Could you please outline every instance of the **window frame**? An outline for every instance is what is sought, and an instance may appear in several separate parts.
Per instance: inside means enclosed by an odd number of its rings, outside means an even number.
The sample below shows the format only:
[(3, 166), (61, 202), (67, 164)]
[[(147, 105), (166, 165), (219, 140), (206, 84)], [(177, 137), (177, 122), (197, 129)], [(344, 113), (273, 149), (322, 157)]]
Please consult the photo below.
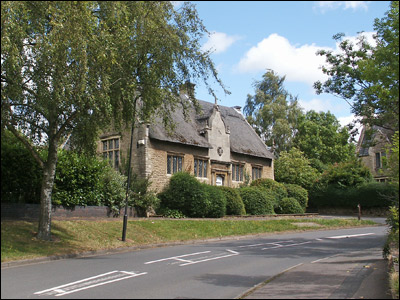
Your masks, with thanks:
[(262, 178), (262, 174), (263, 168), (262, 166), (254, 165), (252, 165), (252, 180), (256, 180)]
[(120, 136), (112, 136), (105, 138), (101, 139), (101, 152), (103, 159), (107, 159), (109, 163), (114, 169), (118, 170), (120, 165)]
[(194, 158), (194, 176), (198, 178), (208, 178), (208, 171), (209, 161), (207, 158), (195, 157)]
[(232, 164), (232, 181), (241, 182), (245, 181), (244, 180), (244, 164), (235, 162), (233, 163)]
[(183, 171), (183, 167), (184, 163), (183, 164), (184, 158), (184, 156), (182, 155), (170, 153), (167, 153), (167, 160), (166, 171), (167, 175), (172, 175), (176, 173), (181, 172)]

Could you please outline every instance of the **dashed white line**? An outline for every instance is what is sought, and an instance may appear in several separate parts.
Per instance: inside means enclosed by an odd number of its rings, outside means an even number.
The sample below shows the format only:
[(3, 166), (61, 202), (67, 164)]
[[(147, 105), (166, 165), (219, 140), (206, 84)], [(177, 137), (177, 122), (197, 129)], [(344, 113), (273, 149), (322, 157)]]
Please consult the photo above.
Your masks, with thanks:
[(339, 236), (327, 237), (325, 238), (332, 239), (339, 239), (348, 238), (355, 237), (364, 236), (373, 235), (376, 233), (364, 233), (366, 234), (361, 234), (345, 235)]

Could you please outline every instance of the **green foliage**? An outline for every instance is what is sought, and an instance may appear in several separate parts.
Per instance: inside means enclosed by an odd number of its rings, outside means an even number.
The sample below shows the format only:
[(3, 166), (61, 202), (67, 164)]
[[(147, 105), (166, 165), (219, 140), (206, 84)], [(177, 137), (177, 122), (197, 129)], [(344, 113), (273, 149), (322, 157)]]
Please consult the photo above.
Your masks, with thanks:
[(107, 163), (94, 157), (83, 155), (79, 155), (78, 153), (69, 151), (64, 151), (59, 154), (57, 173), (56, 173), (52, 199), (54, 204), (72, 208), (77, 205), (85, 206), (88, 205), (101, 205), (102, 201), (102, 189), (101, 182), (99, 179), (105, 170)]
[(274, 209), (275, 195), (271, 193), (270, 194), (263, 190), (258, 188), (252, 187), (244, 187), (239, 189), (240, 195), (245, 206), (247, 214), (254, 215), (261, 215), (274, 214)]
[(310, 190), (315, 181), (317, 180), (319, 175), (317, 170), (310, 166), (310, 162), (301, 151), (296, 148), (293, 148), (288, 152), (285, 151), (281, 153), (279, 158), (274, 162), (275, 180), (282, 183), (287, 183), (296, 184), (306, 189), (306, 190)]
[(169, 210), (178, 211), (188, 217), (197, 217), (201, 218), (208, 217), (221, 217), (225, 215), (226, 211), (226, 199), (224, 193), (216, 187), (200, 183), (194, 176), (184, 172), (177, 172), (171, 178), (169, 184), (158, 196), (161, 201), (160, 204), (160, 210), (162, 213)]
[(316, 112), (312, 110), (299, 118), (297, 132), (294, 141), (294, 146), (303, 152), (306, 157), (311, 160), (312, 159), (318, 160), (323, 164), (331, 164), (345, 161), (353, 157), (355, 152), (355, 148), (354, 144), (348, 142), (350, 135), (348, 131), (345, 127), (341, 127), (339, 122), (334, 115), (329, 112)]
[(272, 148), (274, 153), (278, 155), (281, 151), (290, 149), (292, 145), (292, 141), (297, 124), (297, 119), (303, 113), (298, 103), (297, 97), (293, 97), (289, 92), (284, 89), (283, 84), (286, 76), (280, 77), (271, 70), (268, 70), (263, 76), (262, 81), (256, 81), (254, 84), (255, 92), (253, 96), (248, 94), (246, 104), (243, 110), (249, 123), (268, 146)]
[(279, 206), (277, 210), (276, 209), (276, 213), (281, 214), (300, 214), (304, 213), (304, 209), (295, 198), (291, 197), (287, 197), (282, 199), (279, 201)]
[(335, 185), (332, 184), (323, 189), (317, 190), (313, 190), (310, 194), (309, 203), (309, 207), (333, 207), (356, 208), (359, 203), (361, 208), (388, 207), (394, 203), (390, 200), (398, 196), (398, 191), (392, 186), (388, 184), (376, 182), (370, 182), (355, 186), (350, 186), (350, 187)]
[(287, 190), (283, 184), (271, 179), (267, 178), (261, 178), (251, 182), (250, 186), (262, 189), (264, 189), (268, 194), (273, 195), (274, 199), (274, 209), (278, 207), (279, 203), (280, 200), (288, 196)]
[(151, 183), (150, 178), (139, 178), (137, 174), (133, 174), (131, 178), (130, 187), (130, 196), (131, 202), (137, 211), (139, 216), (143, 217), (147, 217), (147, 214), (157, 209), (160, 205), (160, 201), (157, 196), (155, 192), (149, 190)]
[(1, 202), (22, 203), (40, 203), (40, 190), (42, 178), (41, 170), (38, 164), (26, 148), (8, 131), (4, 131), (1, 135)]
[(370, 182), (374, 179), (373, 178), (368, 168), (362, 164), (360, 160), (355, 159), (348, 161), (334, 164), (329, 166), (325, 172), (321, 176), (319, 180), (319, 184), (323, 186), (332, 185), (337, 185), (340, 187), (351, 187)]
[(398, 190), (399, 188), (399, 165), (400, 167), (399, 160), (399, 131), (396, 131), (392, 138), (392, 143), (389, 147), (388, 145), (387, 153), (390, 153), (389, 157), (385, 157), (386, 161), (384, 163), (386, 164), (387, 168), (387, 173), (390, 178), (390, 184), (396, 186)]
[(392, 232), (393, 231), (399, 231), (399, 207), (393, 206), (391, 207), (390, 208), (390, 213), (386, 221), (386, 222), (389, 226)]
[[(110, 125), (110, 119), (117, 129), (126, 121), (138, 118), (146, 121), (157, 112), (162, 116), (165, 124), (173, 124), (170, 112), (178, 105), (183, 105), (184, 111), (196, 101), (192, 99), (182, 100), (179, 95), (181, 85), (189, 80), (195, 83), (202, 81), (215, 98), (215, 94), (209, 83), (210, 77), (214, 80), (228, 93), (219, 78), (209, 52), (202, 51), (200, 42), (207, 31), (197, 13), (194, 4), (186, 2), (176, 11), (170, 1), (5, 1), (1, 6), (2, 29), (1, 40), (2, 52), (1, 119), (2, 129), (6, 127), (26, 142), (28, 136), (33, 141), (47, 145), (47, 157), (42, 158), (29, 143), (25, 143), (43, 170), (43, 182), (41, 194), (41, 213), (39, 218), (38, 239), (51, 240), (51, 199), (59, 146), (71, 136), (75, 147), (93, 152), (95, 140), (99, 129)], [(58, 204), (66, 196), (68, 205), (83, 203), (80, 197), (72, 199), (67, 190), (60, 190), (59, 198), (54, 200)], [(89, 203), (98, 203), (99, 199), (91, 194)], [(27, 136), (19, 134), (17, 129), (23, 129)], [(70, 182), (70, 186), (80, 183)]]
[(101, 186), (101, 190), (102, 204), (109, 207), (114, 216), (119, 215), (120, 209), (125, 206), (126, 196), (126, 186), (127, 178), (111, 167), (107, 164), (100, 177), (99, 178)]
[(222, 186), (218, 187), (218, 188), (224, 192), (226, 200), (226, 214), (229, 215), (245, 215), (246, 213), (245, 207), (240, 195), (238, 189), (233, 188), (229, 187)]
[(163, 208), (159, 208), (157, 211), (158, 214), (164, 217), (169, 218), (176, 218), (174, 219), (186, 218), (186, 217), (181, 211), (173, 209), (165, 208), (165, 207)]
[(207, 206), (206, 211), (204, 217), (215, 218), (219, 218), (225, 216), (227, 203), (226, 198), (224, 192), (219, 189), (215, 186), (213, 186), (203, 183), (202, 186), (205, 191), (206, 196)]
[(179, 172), (171, 176), (169, 184), (163, 192), (158, 195), (161, 201), (161, 207), (181, 211), (185, 215), (189, 217), (203, 217), (206, 210), (207, 206), (204, 200), (206, 197), (205, 192), (200, 182), (193, 176), (185, 172)]
[(376, 41), (376, 47), (371, 46), (363, 35), (358, 36), (357, 46), (348, 40), (342, 40), (344, 34), (338, 34), (333, 37), (339, 44), (341, 52), (335, 54), (331, 51), (320, 50), (318, 54), (326, 57), (327, 66), (322, 67), (322, 71), (330, 77), (323, 83), (319, 82), (313, 83), (317, 93), (330, 93), (338, 96), (352, 103), (352, 110), (356, 116), (364, 117), (363, 122), (370, 125), (387, 126), (395, 130), (399, 130), (399, 30), (399, 1), (392, 1), (389, 10), (384, 18), (375, 20), (374, 27), (377, 33), (375, 37)]
[(285, 187), (287, 191), (288, 197), (296, 199), (303, 209), (303, 213), (308, 205), (308, 191), (300, 186), (299, 185), (291, 184), (284, 184)]

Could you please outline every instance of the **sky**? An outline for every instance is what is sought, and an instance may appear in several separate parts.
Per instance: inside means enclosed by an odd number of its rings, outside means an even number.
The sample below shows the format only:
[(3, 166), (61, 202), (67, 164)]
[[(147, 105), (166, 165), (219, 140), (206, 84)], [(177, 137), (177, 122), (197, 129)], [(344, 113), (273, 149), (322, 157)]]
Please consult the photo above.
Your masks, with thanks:
[[(210, 36), (205, 36), (201, 46), (203, 50), (213, 49), (211, 57), (217, 69), (220, 78), (231, 94), (227, 96), (215, 81), (209, 80), (216, 93), (219, 105), (245, 107), (247, 94), (254, 95), (254, 82), (262, 80), (262, 76), (269, 68), (281, 77), (286, 76), (284, 87), (291, 95), (298, 97), (300, 105), (304, 111), (313, 110), (333, 113), (343, 126), (352, 121), (353, 117), (350, 106), (344, 100), (329, 94), (317, 95), (313, 87), (315, 81), (324, 81), (328, 78), (322, 72), (320, 67), (326, 63), (324, 57), (317, 56), (316, 52), (321, 49), (337, 51), (337, 45), (333, 37), (336, 33), (344, 33), (347, 39), (354, 40), (361, 31), (372, 41), (374, 19), (382, 19), (389, 9), (390, 1), (191, 1), (195, 6), (199, 16), (206, 28), (210, 32)], [(197, 99), (214, 102), (214, 98), (209, 94), (203, 84), (197, 82), (195, 95)], [(179, 8), (180, 2), (175, 2), (175, 7)]]

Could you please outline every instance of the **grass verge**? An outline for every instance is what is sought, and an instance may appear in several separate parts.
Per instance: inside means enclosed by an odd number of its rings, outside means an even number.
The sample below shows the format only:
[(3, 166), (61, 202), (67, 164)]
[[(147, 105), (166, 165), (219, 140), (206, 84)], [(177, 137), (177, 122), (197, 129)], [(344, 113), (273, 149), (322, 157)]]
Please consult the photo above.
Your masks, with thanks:
[(296, 223), (305, 222), (301, 220), (290, 219), (268, 220), (228, 220), (224, 219), (206, 220), (139, 219), (128, 221), (126, 241), (121, 242), (122, 228), (122, 220), (114, 221), (92, 221), (84, 220), (64, 221), (56, 220), (52, 221), (52, 229), (53, 241), (43, 241), (36, 239), (38, 223), (29, 221), (1, 221), (1, 262), (5, 262), (47, 256), (71, 254), (96, 250), (105, 250), (125, 247), (202, 239), (268, 233), (273, 233), (289, 231), (317, 230), (315, 224), (318, 224), (318, 229), (328, 229), (375, 225), (374, 221), (351, 219), (308, 219), (309, 227), (306, 223), (299, 227)]

